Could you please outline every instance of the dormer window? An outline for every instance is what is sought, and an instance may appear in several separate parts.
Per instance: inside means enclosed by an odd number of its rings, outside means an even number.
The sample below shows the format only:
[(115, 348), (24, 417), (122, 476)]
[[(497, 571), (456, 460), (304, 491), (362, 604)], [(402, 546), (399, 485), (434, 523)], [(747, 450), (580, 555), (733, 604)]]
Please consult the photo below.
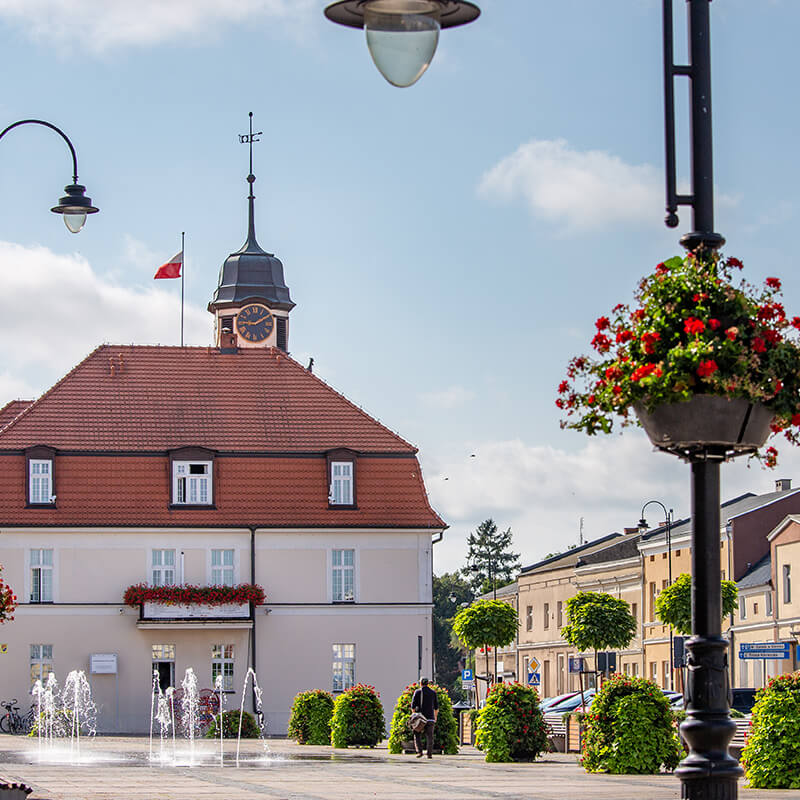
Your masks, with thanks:
[(214, 506), (214, 484), (213, 477), (214, 451), (203, 448), (195, 448), (185, 447), (171, 452), (170, 456), (171, 468), (171, 505), (176, 506)]
[(208, 461), (199, 462), (181, 461), (173, 461), (173, 503), (177, 505), (210, 505), (212, 501), (212, 462)]
[(56, 501), (55, 490), (55, 473), (54, 466), (55, 452), (52, 448), (41, 446), (28, 449), (27, 454), (27, 497), (28, 505), (35, 506), (54, 506)]
[(352, 462), (339, 462), (335, 461), (331, 463), (331, 484), (329, 502), (332, 505), (353, 505), (353, 466)]

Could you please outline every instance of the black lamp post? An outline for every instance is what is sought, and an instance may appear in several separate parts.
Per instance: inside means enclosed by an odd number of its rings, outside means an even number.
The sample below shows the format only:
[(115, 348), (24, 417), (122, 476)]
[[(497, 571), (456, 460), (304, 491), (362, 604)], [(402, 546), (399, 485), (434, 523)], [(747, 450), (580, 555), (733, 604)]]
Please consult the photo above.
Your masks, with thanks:
[[(691, 800), (734, 800), (737, 796), (737, 779), (744, 773), (727, 751), (736, 728), (729, 715), (729, 685), (727, 643), (721, 636), (720, 513), (720, 464), (731, 455), (723, 449), (708, 447), (686, 456), (691, 465), (692, 559), (692, 636), (686, 643), (688, 674), (686, 689), (687, 718), (680, 729), (691, 750), (676, 771), (682, 782), (682, 797)], [(710, 36), (710, 0), (686, 0), (688, 11), (689, 65), (674, 64), (672, 0), (662, 0), (664, 56), (667, 227), (678, 227), (678, 206), (692, 207), (693, 229), (679, 240), (687, 250), (713, 252), (724, 244), (724, 239), (714, 228)], [(438, 11), (440, 27), (448, 27), (448, 11), (453, 25), (474, 21), (480, 13), (476, 6), (462, 0), (342, 0), (326, 8), (327, 18), (342, 24), (367, 28), (368, 43), (380, 71), (384, 54), (375, 55), (384, 42), (405, 52), (395, 57), (399, 63), (414, 51), (414, 41), (426, 24), (419, 16), (435, 17)], [(674, 77), (684, 76), (690, 80), (691, 172), (691, 195), (678, 195), (676, 189), (674, 101)], [(411, 85), (425, 70), (433, 53), (432, 49), (414, 78), (398, 85)], [(389, 18), (381, 22), (384, 10)], [(376, 45), (369, 42), (372, 33)]]
[(62, 215), (66, 226), (71, 233), (78, 233), (82, 228), (88, 214), (97, 213), (99, 209), (93, 206), (91, 199), (85, 195), (86, 187), (78, 183), (77, 159), (75, 150), (71, 142), (64, 132), (53, 124), (42, 120), (28, 119), (15, 122), (8, 126), (0, 132), (0, 139), (13, 129), (23, 125), (32, 124), (44, 126), (58, 133), (68, 145), (72, 156), (73, 166), (73, 183), (65, 187), (65, 196), (60, 198), (58, 204), (51, 209), (51, 211)]
[[(644, 513), (648, 505), (653, 504), (660, 506), (663, 511), (665, 516), (666, 534), (666, 541), (668, 553), (668, 586), (673, 583), (672, 562), (671, 529), (673, 513), (672, 509), (667, 510), (662, 502), (655, 500), (649, 500), (642, 507), (640, 520), (638, 526), (641, 533), (645, 532), (648, 528), (648, 524), (645, 518)], [(670, 690), (674, 690), (674, 663), (673, 640), (673, 630), (671, 624), (669, 627), (669, 663), (670, 667), (669, 686)]]

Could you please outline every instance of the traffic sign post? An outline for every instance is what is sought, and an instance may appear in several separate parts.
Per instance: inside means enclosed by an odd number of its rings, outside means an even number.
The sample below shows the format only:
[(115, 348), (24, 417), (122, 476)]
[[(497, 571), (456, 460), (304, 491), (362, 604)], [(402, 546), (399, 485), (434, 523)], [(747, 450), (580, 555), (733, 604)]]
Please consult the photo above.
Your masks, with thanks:
[(466, 690), (470, 690), (474, 689), (475, 682), (474, 681), (474, 674), (472, 669), (463, 669), (461, 673), (462, 683), (462, 688)]
[(536, 687), (540, 686), (540, 672), (539, 674), (540, 662), (535, 657), (531, 657), (528, 665), (527, 678), (527, 685)]

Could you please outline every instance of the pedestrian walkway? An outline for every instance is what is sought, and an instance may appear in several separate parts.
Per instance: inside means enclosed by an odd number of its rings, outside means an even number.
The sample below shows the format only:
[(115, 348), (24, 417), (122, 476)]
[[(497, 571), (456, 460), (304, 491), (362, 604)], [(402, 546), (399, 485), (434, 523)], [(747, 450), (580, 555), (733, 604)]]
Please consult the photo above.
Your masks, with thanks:
[[(574, 755), (549, 754), (533, 764), (486, 764), (481, 753), (470, 746), (457, 756), (438, 756), (431, 760), (389, 754), (384, 747), (338, 751), (323, 747), (304, 747), (285, 740), (270, 740), (271, 755), (254, 766), (234, 767), (235, 743), (226, 744), (225, 767), (218, 766), (219, 748), (209, 741), (200, 742), (204, 763), (196, 767), (151, 766), (147, 759), (149, 743), (146, 738), (100, 738), (82, 747), (82, 753), (93, 761), (80, 765), (36, 763), (36, 740), (0, 735), (0, 774), (34, 787), (29, 800), (224, 800), (440, 800), (571, 800), (587, 797), (597, 800), (679, 800), (680, 786), (674, 775), (638, 776), (587, 775), (580, 767)], [(760, 791), (741, 788), (742, 800), (798, 800), (798, 792)], [(242, 743), (242, 756), (251, 764), (262, 753), (259, 742)]]

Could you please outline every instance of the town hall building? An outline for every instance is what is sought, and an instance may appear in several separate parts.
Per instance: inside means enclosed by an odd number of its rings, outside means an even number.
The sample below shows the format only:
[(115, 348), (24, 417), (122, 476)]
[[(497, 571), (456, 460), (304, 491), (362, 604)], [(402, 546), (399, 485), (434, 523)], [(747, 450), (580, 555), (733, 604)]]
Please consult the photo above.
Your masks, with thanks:
[[(187, 668), (193, 667), (201, 688), (211, 688), (217, 675), (237, 698), (250, 667), (264, 689), (263, 704), (268, 734), (285, 734), (293, 696), (313, 687), (338, 692), (360, 681), (377, 687), (388, 717), (402, 688), (432, 667), (432, 550), (446, 526), (428, 502), (416, 448), (338, 393), (289, 355), (291, 299), (280, 260), (260, 247), (255, 237), (253, 179), (250, 175), (248, 238), (244, 246), (225, 260), (209, 308), (216, 322), (213, 347), (100, 346), (34, 402), (13, 401), (0, 411), (0, 563), (20, 602), (15, 621), (0, 626), (0, 666), (4, 696), (26, 698), (35, 680), (54, 671), (61, 682), (71, 669), (86, 670), (99, 710), (98, 729), (107, 732), (145, 732), (149, 725), (153, 670), (162, 686), (179, 686)], [(266, 602), (159, 602), (151, 587), (197, 587), (198, 599), (209, 586), (235, 587), (245, 584), (263, 587)], [(128, 587), (141, 602), (124, 603)]]

